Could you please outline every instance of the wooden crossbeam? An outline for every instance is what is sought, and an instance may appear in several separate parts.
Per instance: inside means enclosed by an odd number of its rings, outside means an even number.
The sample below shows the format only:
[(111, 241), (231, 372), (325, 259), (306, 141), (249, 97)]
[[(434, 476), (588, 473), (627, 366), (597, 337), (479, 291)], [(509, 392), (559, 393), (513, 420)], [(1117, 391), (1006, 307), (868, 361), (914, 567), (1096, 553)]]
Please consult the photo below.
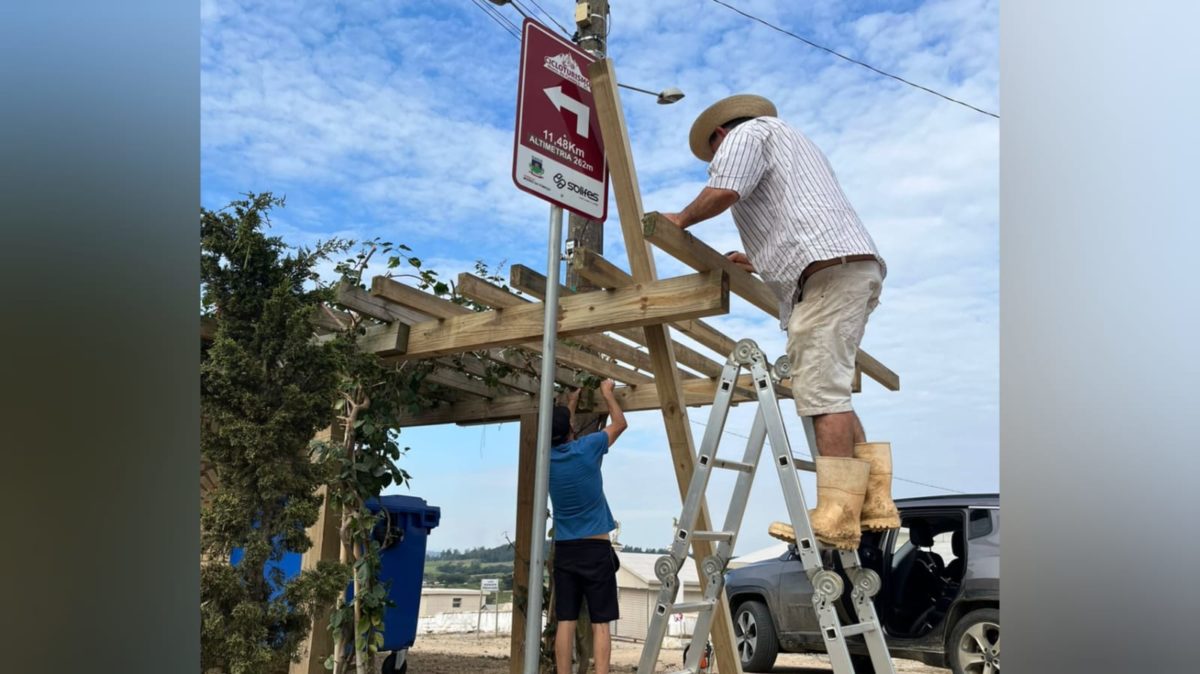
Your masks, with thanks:
[[(774, 317), (778, 315), (779, 307), (778, 300), (762, 280), (740, 268), (714, 249), (672, 223), (657, 212), (646, 213), (642, 221), (645, 239), (689, 266), (699, 271), (719, 269), (726, 272), (730, 278), (730, 290)], [(890, 390), (899, 390), (899, 375), (859, 348), (857, 362), (862, 372)]]
[[(571, 266), (582, 276), (595, 285), (606, 288), (613, 288), (628, 285), (633, 282), (633, 277), (593, 251), (586, 249), (576, 248), (571, 255)], [(670, 325), (724, 357), (728, 357), (734, 349), (735, 341), (699, 319), (693, 319), (686, 321), (675, 322)], [(686, 352), (676, 343), (676, 354), (685, 365)]]
[[(465, 296), (483, 304), (499, 309), (520, 306), (533, 303), (528, 300), (472, 274), (464, 272), (460, 274), (457, 280), (457, 290)], [(573, 336), (573, 341), (585, 345), (642, 370), (648, 371), (652, 368), (648, 355), (629, 345), (601, 334), (589, 334)], [(571, 294), (568, 290), (564, 295)]]
[[(372, 294), (396, 303), (405, 305), (418, 304), (436, 318), (449, 320), (455, 317), (475, 315), (470, 309), (407, 286), (385, 277), (374, 277), (372, 285)], [(556, 348), (556, 359), (559, 363), (628, 384), (646, 384), (652, 381), (651, 377), (634, 372), (560, 341)], [(517, 344), (523, 348), (538, 354), (542, 354), (542, 346), (539, 340)], [(556, 380), (565, 383), (573, 383), (571, 376), (559, 372)]]
[[(540, 300), (545, 298), (547, 280), (545, 276), (523, 265), (515, 264), (510, 269), (510, 282), (512, 286)], [(706, 376), (713, 377), (720, 375), (723, 366), (685, 345), (675, 342), (676, 355), (680, 364)], [(634, 328), (612, 331), (618, 335), (645, 347), (644, 331)], [(632, 278), (628, 276), (628, 281), (622, 284), (602, 287), (609, 289), (633, 284)], [(699, 318), (671, 324), (676, 327), (683, 324), (700, 323)], [(576, 292), (560, 284), (560, 292), (563, 296)], [(690, 378), (689, 373), (681, 372), (686, 378)], [(730, 353), (734, 342), (730, 341)], [(647, 364), (649, 359), (647, 354), (646, 358)], [(644, 369), (649, 369), (648, 363)], [(587, 249), (576, 249), (583, 251)]]
[[(618, 208), (619, 219), (634, 281), (641, 283), (652, 283), (656, 277), (653, 259), (641, 228), (642, 210), (641, 197), (622, 110), (617, 92), (617, 79), (611, 59), (599, 59), (588, 67), (598, 119)], [(661, 323), (646, 326), (644, 330), (648, 350), (654, 363), (655, 383), (660, 401), (681, 500), (685, 498), (694, 469), (695, 450), (684, 406), (685, 395), (676, 365), (674, 347), (667, 327)], [(727, 598), (721, 593), (714, 611), (711, 633), (719, 671), (725, 674), (740, 674), (741, 670)], [(714, 549), (710, 542), (693, 540), (692, 545), (696, 567), (703, 586), (707, 586), (707, 579), (701, 567), (702, 560), (711, 555)], [(695, 529), (712, 530), (706, 504), (702, 498)]]
[[(629, 288), (564, 297), (559, 305), (558, 334), (564, 337), (587, 334), (608, 328), (632, 327), (728, 312), (729, 292), (726, 273), (715, 271), (634, 285)], [(429, 358), (466, 351), (522, 343), (542, 335), (544, 306), (538, 303), (497, 310), (479, 312), (448, 319), (423, 322), (411, 326), (404, 354), (411, 358)]]
[[(401, 423), (404, 427), (453, 423), (459, 424), (494, 423), (514, 420), (526, 414), (537, 414), (538, 402), (536, 395), (515, 394), (496, 397), (489, 400), (471, 400), (437, 407), (412, 413), (403, 413)], [(663, 406), (656, 389), (650, 386), (620, 386), (614, 392), (623, 410), (627, 412), (659, 409)], [(713, 379), (697, 378), (682, 382), (682, 406), (710, 406), (715, 398), (717, 382)], [(742, 375), (739, 379), (732, 399), (735, 404), (756, 399), (753, 394), (753, 382), (749, 375)], [(602, 400), (596, 400), (592, 412), (607, 413), (607, 407)]]

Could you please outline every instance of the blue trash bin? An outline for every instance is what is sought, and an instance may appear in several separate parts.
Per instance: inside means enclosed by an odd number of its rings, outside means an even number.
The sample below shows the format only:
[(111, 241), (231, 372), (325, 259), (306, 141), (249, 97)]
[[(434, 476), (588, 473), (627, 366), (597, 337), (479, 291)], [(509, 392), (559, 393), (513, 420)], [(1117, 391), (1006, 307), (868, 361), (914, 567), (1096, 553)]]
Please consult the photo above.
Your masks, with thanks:
[(389, 596), (394, 605), (387, 608), (384, 617), (384, 641), (381, 651), (402, 651), (412, 646), (415, 641), (428, 534), (440, 524), (440, 508), (428, 505), (424, 499), (412, 496), (390, 495), (366, 503), (373, 512), (386, 511), (388, 517), (377, 525), (374, 533), (375, 539), (382, 543), (380, 581), (390, 583)]

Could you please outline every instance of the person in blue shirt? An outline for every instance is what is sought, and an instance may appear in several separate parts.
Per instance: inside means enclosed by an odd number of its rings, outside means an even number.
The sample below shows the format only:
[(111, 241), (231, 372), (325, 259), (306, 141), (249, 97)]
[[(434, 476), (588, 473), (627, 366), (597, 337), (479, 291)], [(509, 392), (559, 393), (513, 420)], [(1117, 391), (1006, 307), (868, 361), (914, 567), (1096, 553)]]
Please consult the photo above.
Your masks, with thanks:
[(625, 417), (614, 395), (614, 381), (606, 380), (599, 386), (612, 422), (601, 430), (576, 438), (572, 422), (580, 390), (569, 393), (567, 406), (556, 406), (553, 412), (549, 493), (552, 505), (555, 553), (554, 570), (555, 606), (558, 623), (555, 642), (557, 674), (569, 674), (577, 620), (585, 597), (592, 626), (595, 670), (597, 674), (609, 674), (611, 647), (610, 622), (619, 618), (616, 573), (620, 564), (608, 536), (616, 525), (604, 494), (601, 466), (608, 449), (627, 428)]

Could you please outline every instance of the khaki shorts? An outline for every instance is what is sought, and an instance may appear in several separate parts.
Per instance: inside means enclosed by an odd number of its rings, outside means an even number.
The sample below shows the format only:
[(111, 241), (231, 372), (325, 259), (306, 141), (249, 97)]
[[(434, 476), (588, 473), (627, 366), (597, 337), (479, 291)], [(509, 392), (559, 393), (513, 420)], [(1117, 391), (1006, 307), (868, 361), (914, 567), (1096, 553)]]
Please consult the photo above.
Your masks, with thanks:
[(868, 317), (878, 304), (882, 285), (882, 271), (878, 262), (870, 260), (845, 263), (820, 270), (810, 276), (804, 283), (801, 301), (794, 306), (788, 322), (787, 354), (791, 365), (791, 380), (798, 415), (809, 416), (852, 411), (851, 392), (856, 356)]

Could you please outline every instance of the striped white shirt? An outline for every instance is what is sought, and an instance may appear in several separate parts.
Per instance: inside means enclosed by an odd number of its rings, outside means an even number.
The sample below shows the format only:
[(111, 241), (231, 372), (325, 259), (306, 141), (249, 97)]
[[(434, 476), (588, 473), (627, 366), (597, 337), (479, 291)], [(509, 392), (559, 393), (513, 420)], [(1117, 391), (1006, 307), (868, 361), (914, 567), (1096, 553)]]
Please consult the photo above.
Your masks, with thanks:
[(759, 117), (738, 125), (724, 138), (708, 168), (708, 187), (737, 191), (740, 199), (732, 206), (732, 214), (747, 255), (770, 290), (778, 297), (781, 326), (785, 330), (792, 307), (798, 299), (797, 283), (802, 272), (810, 263), (849, 255), (870, 254), (877, 258), (886, 277), (886, 266), (872, 239), (844, 194), (826, 157), (806, 136), (775, 117)]

